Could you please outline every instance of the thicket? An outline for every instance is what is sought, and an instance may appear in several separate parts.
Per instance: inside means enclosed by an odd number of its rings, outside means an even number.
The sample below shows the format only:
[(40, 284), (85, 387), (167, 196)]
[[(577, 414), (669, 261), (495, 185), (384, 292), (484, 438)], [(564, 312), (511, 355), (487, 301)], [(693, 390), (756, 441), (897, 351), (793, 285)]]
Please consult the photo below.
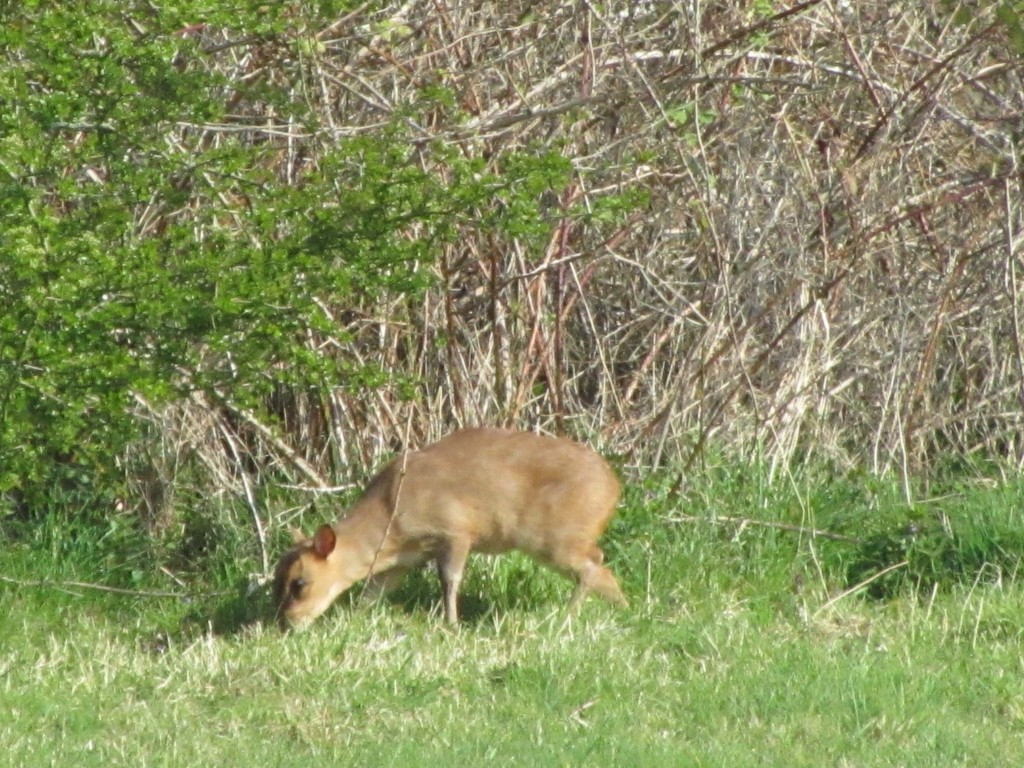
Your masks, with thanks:
[(461, 424), (515, 424), (581, 436), (632, 465), (689, 468), (712, 448), (780, 469), (802, 460), (911, 477), (942, 464), (981, 460), (1019, 468), (1024, 459), (1024, 350), (1021, 339), (1023, 37), (1020, 2), (619, 2), (234, 2), (88, 2), (3, 4), (0, 19), (0, 487), (6, 514), (33, 515), (63, 497), (162, 524), (209, 498), (245, 499), (260, 523), (259, 489), (267, 482), (325, 489), (344, 482), (408, 440), (419, 445)]

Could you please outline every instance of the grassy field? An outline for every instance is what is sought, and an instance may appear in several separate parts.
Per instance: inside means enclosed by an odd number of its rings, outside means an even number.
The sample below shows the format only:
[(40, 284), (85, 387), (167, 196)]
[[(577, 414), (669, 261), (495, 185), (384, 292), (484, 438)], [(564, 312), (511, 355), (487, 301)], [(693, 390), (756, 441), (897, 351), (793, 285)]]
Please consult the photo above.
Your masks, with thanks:
[[(1004, 486), (949, 492), (939, 501), (907, 508), (890, 489), (815, 483), (775, 490), (727, 478), (676, 498), (657, 488), (633, 489), (606, 542), (610, 560), (633, 603), (623, 612), (591, 600), (568, 626), (560, 610), (571, 585), (518, 556), (473, 561), (464, 589), (464, 624), (450, 632), (438, 616), (433, 575), (414, 576), (391, 603), (364, 609), (341, 603), (307, 633), (284, 635), (256, 620), (266, 609), (266, 597), (229, 594), (190, 600), (110, 594), (66, 582), (96, 577), (99, 546), (71, 548), (69, 556), (29, 535), (9, 536), (0, 559), (0, 713), (0, 765), (306, 765), (325, 758), (332, 765), (507, 765), (854, 766), (1012, 766), (1024, 762), (1024, 588), (1016, 579), (1021, 488)], [(812, 537), (808, 530), (826, 528), (850, 539)], [(857, 585), (894, 564), (889, 575), (857, 590)], [(725, 512), (745, 520), (711, 522)]]

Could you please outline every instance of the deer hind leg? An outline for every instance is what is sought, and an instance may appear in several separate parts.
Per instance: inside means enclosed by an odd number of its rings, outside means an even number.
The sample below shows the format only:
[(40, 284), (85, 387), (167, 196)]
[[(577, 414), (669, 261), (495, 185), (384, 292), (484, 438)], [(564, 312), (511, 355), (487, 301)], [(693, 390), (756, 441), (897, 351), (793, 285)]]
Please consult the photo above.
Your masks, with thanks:
[(575, 612), (587, 593), (593, 591), (609, 602), (620, 607), (626, 607), (628, 603), (615, 577), (609, 569), (603, 566), (603, 553), (597, 546), (593, 546), (586, 557), (578, 559), (570, 565), (570, 569), (576, 577), (577, 585), (569, 602), (567, 611), (571, 614)]

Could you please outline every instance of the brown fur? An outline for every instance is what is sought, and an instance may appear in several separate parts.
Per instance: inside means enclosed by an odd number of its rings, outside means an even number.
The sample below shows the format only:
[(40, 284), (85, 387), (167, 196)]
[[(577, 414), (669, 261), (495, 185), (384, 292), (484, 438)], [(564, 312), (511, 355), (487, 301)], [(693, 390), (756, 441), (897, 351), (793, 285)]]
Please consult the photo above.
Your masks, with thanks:
[(621, 492), (618, 480), (604, 459), (590, 449), (573, 441), (501, 429), (469, 429), (456, 432), (408, 457), (399, 456), (377, 474), (347, 514), (332, 525), (322, 525), (311, 539), (294, 530), (295, 546), (281, 558), (275, 573), (274, 598), (282, 625), (307, 626), (358, 580), (367, 579), (367, 594), (373, 598), (394, 587), (407, 571), (429, 561), (436, 562), (443, 586), (445, 617), (450, 624), (458, 620), (456, 600), (467, 555), (472, 551), (491, 553), (520, 550), (577, 581), (570, 609), (590, 590), (619, 606), (627, 603), (612, 572), (602, 565), (604, 555), (596, 543), (614, 512)]

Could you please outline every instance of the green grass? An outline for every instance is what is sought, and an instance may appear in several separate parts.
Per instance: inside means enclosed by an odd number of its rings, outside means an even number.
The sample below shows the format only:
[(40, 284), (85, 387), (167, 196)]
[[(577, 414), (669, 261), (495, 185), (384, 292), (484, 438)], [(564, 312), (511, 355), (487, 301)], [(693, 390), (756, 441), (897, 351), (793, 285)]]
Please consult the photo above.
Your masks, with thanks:
[[(971, 553), (973, 566), (919, 572), (892, 583), (880, 600), (862, 589), (835, 600), (868, 554), (880, 555), (877, 537), (892, 529), (895, 555), (906, 557), (904, 516), (922, 520), (920, 509), (902, 510), (888, 490), (830, 491), (816, 481), (803, 489), (765, 490), (733, 479), (673, 498), (657, 488), (634, 488), (606, 543), (610, 559), (633, 603), (623, 612), (591, 600), (567, 627), (560, 611), (571, 585), (520, 557), (474, 560), (464, 590), (465, 623), (452, 632), (437, 617), (435, 579), (415, 576), (392, 603), (368, 609), (342, 603), (306, 633), (285, 635), (250, 619), (265, 611), (265, 598), (229, 594), (192, 603), (0, 582), (0, 765), (311, 765), (475, 765), (866, 766), (1010, 766), (1024, 761), (1024, 590), (1010, 565), (1021, 489), (965, 491), (945, 507), (949, 551)], [(800, 523), (814, 509), (818, 527), (831, 523), (850, 533), (859, 506), (873, 513), (860, 543), (824, 541), (765, 526), (666, 521), (681, 512), (703, 518), (718, 513)], [(80, 578), (107, 556), (57, 563), (39, 556), (40, 541), (16, 540), (0, 554), (0, 574), (19, 579)]]

